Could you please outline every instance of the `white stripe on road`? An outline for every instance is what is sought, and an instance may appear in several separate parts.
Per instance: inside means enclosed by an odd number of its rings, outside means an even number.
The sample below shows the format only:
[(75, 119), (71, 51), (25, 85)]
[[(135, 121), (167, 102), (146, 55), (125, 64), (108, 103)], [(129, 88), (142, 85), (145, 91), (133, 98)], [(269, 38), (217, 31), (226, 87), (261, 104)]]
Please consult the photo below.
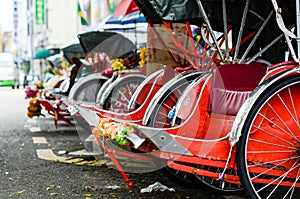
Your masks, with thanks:
[(65, 157), (62, 157), (58, 156), (53, 153), (52, 149), (38, 149), (36, 150), (38, 158), (45, 160), (55, 161), (62, 162), (66, 161), (69, 158)]
[(34, 145), (35, 144), (47, 144), (48, 143), (45, 137), (32, 137)]
[(30, 127), (29, 130), (31, 132), (40, 132), (42, 130), (38, 127)]

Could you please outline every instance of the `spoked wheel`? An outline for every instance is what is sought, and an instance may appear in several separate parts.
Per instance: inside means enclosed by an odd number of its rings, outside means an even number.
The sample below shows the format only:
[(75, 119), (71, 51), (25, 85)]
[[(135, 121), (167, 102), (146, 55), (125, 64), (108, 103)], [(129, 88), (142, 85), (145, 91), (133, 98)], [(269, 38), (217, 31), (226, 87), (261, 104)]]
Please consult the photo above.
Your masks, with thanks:
[(128, 106), (131, 98), (137, 88), (140, 84), (141, 82), (145, 80), (145, 77), (141, 75), (128, 75), (119, 80), (121, 81), (116, 80), (116, 82), (111, 84), (104, 92), (103, 94), (103, 98), (101, 100), (102, 105), (102, 109), (111, 111), (116, 112), (127, 112), (129, 111)]
[[(222, 180), (219, 180), (203, 176), (195, 175), (190, 179), (196, 184), (198, 184), (198, 186), (205, 187), (205, 190), (207, 190), (213, 193), (225, 195), (240, 194), (244, 193), (244, 188), (239, 184), (234, 184), (226, 182)], [(208, 167), (209, 166), (198, 165), (197, 168), (205, 169), (205, 170), (216, 173), (220, 173), (224, 172), (222, 168)], [(232, 170), (228, 169), (226, 172), (226, 174), (234, 175), (238, 175), (236, 170)]]
[[(92, 74), (85, 77), (82, 77), (76, 82), (72, 88), (68, 97), (68, 100), (77, 102), (91, 104), (95, 104), (96, 100), (96, 96), (99, 90), (104, 83), (107, 79), (107, 78), (102, 77), (98, 74)], [(74, 115), (74, 118), (77, 124), (90, 134), (90, 127), (86, 121), (80, 116), (78, 116)], [(84, 139), (86, 136), (85, 134)]]
[(194, 182), (193, 177), (194, 179), (194, 175), (189, 173), (184, 172), (177, 170), (164, 165), (167, 165), (167, 163), (161, 163), (164, 164), (161, 170), (164, 175), (174, 182), (182, 186), (189, 188), (199, 188), (200, 186), (199, 184)]
[[(176, 105), (178, 99), (182, 94), (185, 89), (189, 86), (191, 82), (201, 75), (201, 74), (197, 72), (195, 73), (187, 74), (186, 76), (182, 76), (179, 81), (175, 81), (173, 85), (168, 88), (165, 93), (160, 96), (160, 99), (157, 99), (157, 103), (153, 105), (153, 109), (150, 115), (150, 119), (148, 123), (148, 126), (159, 128), (167, 128), (171, 127), (171, 121), (173, 112), (172, 108)], [(190, 188), (195, 188), (199, 187), (199, 185), (190, 180), (195, 176), (191, 174), (173, 169), (168, 167), (166, 162), (160, 164), (163, 166), (162, 171), (168, 178), (177, 183), (183, 186)]]
[(167, 88), (165, 92), (160, 95), (158, 99), (154, 99), (155, 103), (151, 104), (152, 108), (150, 115), (150, 116), (147, 122), (147, 126), (159, 128), (167, 128), (171, 127), (171, 121), (173, 117), (175, 110), (173, 110), (178, 100), (181, 96), (183, 92), (190, 84), (194, 80), (202, 74), (198, 72), (196, 72), (184, 75), (175, 81), (173, 83), (170, 87)]
[(293, 76), (285, 79), (279, 82), (268, 90), (264, 92), (253, 107), (248, 116), (242, 131), (242, 135), (238, 144), (236, 159), (239, 171), (240, 178), (251, 198), (299, 198), (300, 192), (300, 101), (299, 95), (300, 91), (300, 76)]

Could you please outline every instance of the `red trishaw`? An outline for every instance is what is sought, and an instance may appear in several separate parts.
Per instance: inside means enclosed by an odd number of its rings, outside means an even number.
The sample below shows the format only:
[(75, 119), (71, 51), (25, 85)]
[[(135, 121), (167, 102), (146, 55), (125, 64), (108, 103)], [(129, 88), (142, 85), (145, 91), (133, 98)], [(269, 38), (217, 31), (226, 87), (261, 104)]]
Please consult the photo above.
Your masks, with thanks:
[[(144, 14), (155, 32), (155, 23), (163, 24), (170, 33), (176, 49), (165, 46), (170, 53), (180, 54), (188, 63), (184, 69), (198, 72), (197, 77), (190, 81), (181, 93), (176, 95), (176, 100), (170, 103), (171, 95), (176, 93), (177, 89), (169, 90), (165, 98), (152, 97), (142, 121), (137, 122), (126, 117), (125, 124), (121, 117), (103, 119), (103, 111), (96, 108), (96, 112), (101, 119), (94, 130), (94, 136), (110, 157), (128, 184), (132, 185), (122, 166), (115, 156), (119, 155), (156, 163), (160, 167), (164, 167), (169, 176), (188, 185), (200, 184), (216, 191), (227, 194), (239, 192), (245, 189), (251, 198), (298, 198), (300, 193), (300, 125), (299, 121), (300, 113), (299, 37), (300, 11), (299, 1), (272, 1), (202, 0), (175, 0), (171, 1), (155, 0), (134, 0)], [(173, 23), (185, 23), (187, 31), (184, 38), (173, 30)], [(198, 26), (198, 38), (196, 46), (192, 36), (194, 26)], [(108, 117), (117, 115), (112, 113), (106, 113)]]

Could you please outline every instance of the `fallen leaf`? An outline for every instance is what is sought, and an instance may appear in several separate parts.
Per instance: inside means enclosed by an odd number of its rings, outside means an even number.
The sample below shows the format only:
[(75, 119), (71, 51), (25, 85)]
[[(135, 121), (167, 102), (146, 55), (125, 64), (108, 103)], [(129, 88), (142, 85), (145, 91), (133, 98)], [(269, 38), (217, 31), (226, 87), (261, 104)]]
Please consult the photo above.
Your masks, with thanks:
[(84, 195), (84, 196), (89, 197), (90, 197), (94, 194), (87, 193), (85, 194)]
[(92, 186), (86, 186), (85, 188), (89, 190), (95, 191), (96, 189), (96, 187)]
[(54, 193), (49, 194), (52, 196), (61, 194), (60, 193), (54, 192)]
[(49, 185), (49, 187), (47, 187), (47, 190), (51, 190), (56, 186), (54, 185)]
[(27, 190), (23, 190), (16, 193), (19, 195), (23, 194), (23, 193)]

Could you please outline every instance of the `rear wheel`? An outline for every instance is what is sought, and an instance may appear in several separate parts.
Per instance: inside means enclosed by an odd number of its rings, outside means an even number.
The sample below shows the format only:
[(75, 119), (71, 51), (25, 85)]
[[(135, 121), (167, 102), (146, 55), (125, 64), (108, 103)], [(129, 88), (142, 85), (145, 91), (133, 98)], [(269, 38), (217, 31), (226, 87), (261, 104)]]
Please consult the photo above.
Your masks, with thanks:
[(242, 131), (242, 135), (238, 144), (236, 157), (240, 178), (248, 193), (253, 198), (299, 198), (300, 190), (300, 111), (300, 100), (299, 96), (300, 90), (300, 76), (295, 76), (282, 80), (263, 93), (249, 113)]
[[(161, 95), (160, 99), (158, 99), (156, 104), (152, 104), (154, 107), (151, 113), (147, 126), (159, 128), (167, 128), (171, 127), (171, 122), (173, 111), (172, 109), (176, 104), (179, 98), (182, 94), (185, 89), (190, 85), (190, 83), (200, 76), (200, 73), (191, 73), (186, 75), (175, 81), (173, 85), (168, 88), (165, 93)], [(190, 180), (195, 176), (191, 174), (173, 169), (167, 166), (167, 162), (162, 162), (162, 167), (163, 165), (162, 171), (168, 178), (177, 183), (183, 186), (190, 188), (195, 188), (199, 187), (199, 185)]]
[(127, 112), (129, 111), (128, 106), (131, 98), (135, 91), (138, 87), (145, 79), (145, 77), (141, 75), (127, 75), (129, 76), (122, 77), (119, 81), (115, 80), (116, 82), (111, 84), (104, 92), (103, 94), (103, 98), (100, 103), (102, 103), (102, 109), (120, 113), (121, 112)]
[(166, 88), (165, 89), (164, 93), (161, 94), (157, 99), (153, 99), (154, 103), (153, 103), (149, 106), (152, 106), (149, 115), (148, 121), (144, 121), (147, 125), (147, 126), (159, 128), (170, 128), (171, 126), (171, 121), (173, 117), (174, 111), (175, 106), (178, 100), (181, 96), (184, 91), (190, 84), (192, 82), (202, 74), (198, 72), (193, 72), (181, 76), (178, 78), (173, 80), (173, 84)]

